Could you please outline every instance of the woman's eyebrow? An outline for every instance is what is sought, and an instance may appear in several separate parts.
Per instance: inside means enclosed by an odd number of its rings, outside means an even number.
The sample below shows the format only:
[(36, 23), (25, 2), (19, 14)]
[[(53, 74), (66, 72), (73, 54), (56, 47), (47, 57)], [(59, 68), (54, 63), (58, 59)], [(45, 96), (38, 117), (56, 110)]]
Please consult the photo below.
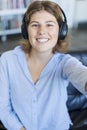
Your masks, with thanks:
[(30, 24), (35, 23), (40, 23), (37, 21), (31, 21)]
[(49, 21), (45, 21), (48, 22), (54, 22), (55, 24), (55, 21), (51, 20)]
[(46, 23), (57, 23), (54, 21), (46, 21)]

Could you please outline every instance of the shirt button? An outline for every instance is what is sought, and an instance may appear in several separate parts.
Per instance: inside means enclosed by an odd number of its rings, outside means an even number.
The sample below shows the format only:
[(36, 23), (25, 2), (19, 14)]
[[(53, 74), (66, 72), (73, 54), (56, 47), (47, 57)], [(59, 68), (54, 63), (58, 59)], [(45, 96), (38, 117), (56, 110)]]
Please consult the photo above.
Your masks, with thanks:
[(34, 104), (36, 101), (36, 99), (34, 99), (33, 102)]
[(33, 116), (34, 119), (36, 117), (36, 113), (34, 111)]
[(36, 116), (36, 113), (34, 113), (34, 116)]

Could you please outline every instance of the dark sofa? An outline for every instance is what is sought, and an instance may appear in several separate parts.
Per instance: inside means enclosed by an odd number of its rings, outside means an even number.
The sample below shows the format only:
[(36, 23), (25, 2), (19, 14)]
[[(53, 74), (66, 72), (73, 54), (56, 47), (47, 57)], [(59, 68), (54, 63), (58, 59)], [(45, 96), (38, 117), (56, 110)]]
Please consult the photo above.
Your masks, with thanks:
[[(70, 130), (87, 130), (87, 101), (86, 97), (77, 90), (74, 88), (74, 87), (70, 82), (67, 89), (68, 91), (68, 98), (67, 105), (69, 112), (71, 118), (73, 122), (73, 125)], [(80, 60), (83, 64), (87, 66), (87, 51), (80, 51), (78, 52), (70, 52), (70, 54)], [(0, 130), (6, 130), (2, 125), (1, 123), (0, 128)]]

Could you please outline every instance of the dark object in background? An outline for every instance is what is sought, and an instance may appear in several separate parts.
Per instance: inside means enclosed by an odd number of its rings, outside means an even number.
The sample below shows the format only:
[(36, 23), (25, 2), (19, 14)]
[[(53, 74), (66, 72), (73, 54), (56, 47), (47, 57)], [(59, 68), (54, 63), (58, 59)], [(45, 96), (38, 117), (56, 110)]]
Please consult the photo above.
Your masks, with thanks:
[(87, 22), (82, 22), (78, 23), (78, 29), (83, 30), (87, 30)]
[[(70, 116), (73, 123), (73, 125), (70, 130), (87, 130), (87, 98), (82, 94), (75, 88), (74, 87), (70, 82), (67, 89), (68, 91), (68, 99), (67, 104)], [(70, 54), (75, 57), (79, 60), (86, 66), (87, 66), (87, 51), (80, 51), (76, 52), (71, 52)]]

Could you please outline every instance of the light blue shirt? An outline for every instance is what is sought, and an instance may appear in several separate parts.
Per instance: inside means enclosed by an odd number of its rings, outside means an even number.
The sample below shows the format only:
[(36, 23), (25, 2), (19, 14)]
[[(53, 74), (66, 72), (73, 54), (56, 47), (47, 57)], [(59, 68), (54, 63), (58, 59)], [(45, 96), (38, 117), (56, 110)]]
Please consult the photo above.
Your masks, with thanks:
[(47, 65), (44, 68), (36, 84), (35, 85), (33, 81), (27, 65), (25, 54), (22, 50), (21, 47), (16, 47), (15, 49), (4, 53), (1, 57), (0, 60), (0, 119), (8, 130), (18, 130), (23, 126), (28, 130), (67, 130), (69, 129), (69, 125), (73, 123), (71, 122), (66, 105), (67, 97), (67, 89), (68, 81), (71, 81), (76, 87), (80, 91), (86, 95), (85, 89), (85, 84), (87, 80), (87, 68), (81, 64), (78, 60), (67, 54), (56, 53), (51, 59)]

